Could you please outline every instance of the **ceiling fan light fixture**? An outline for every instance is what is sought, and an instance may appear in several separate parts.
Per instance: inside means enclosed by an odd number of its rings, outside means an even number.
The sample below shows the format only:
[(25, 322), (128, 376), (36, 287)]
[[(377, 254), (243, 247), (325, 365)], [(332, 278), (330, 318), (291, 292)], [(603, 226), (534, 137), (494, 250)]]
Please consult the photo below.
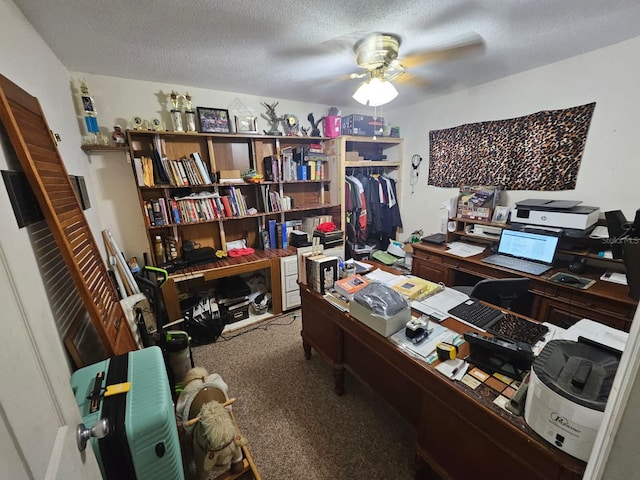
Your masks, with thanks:
[(388, 103), (397, 97), (398, 93), (395, 87), (389, 82), (383, 79), (374, 77), (361, 84), (352, 97), (358, 102), (366, 106), (379, 106)]

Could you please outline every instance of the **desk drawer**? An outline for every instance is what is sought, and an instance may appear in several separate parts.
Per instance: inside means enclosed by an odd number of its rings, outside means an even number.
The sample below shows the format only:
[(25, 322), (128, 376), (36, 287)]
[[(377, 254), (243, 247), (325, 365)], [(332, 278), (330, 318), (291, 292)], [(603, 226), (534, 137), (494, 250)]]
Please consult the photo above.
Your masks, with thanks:
[(562, 288), (557, 288), (557, 292), (556, 297), (561, 300), (564, 300), (572, 304), (582, 306), (605, 314), (612, 315), (624, 318), (631, 318), (632, 313), (630, 306), (611, 301), (584, 295), (580, 292), (570, 290)]
[(295, 290), (297, 291), (287, 292), (285, 296), (285, 304), (284, 308), (289, 309), (300, 306), (301, 302), (301, 299), (299, 290)]
[(285, 278), (285, 282), (284, 289), (285, 287), (285, 292), (298, 291), (298, 278), (297, 273), (296, 275), (288, 276)]
[(290, 257), (285, 257), (281, 259), (281, 268), (283, 271), (285, 276), (294, 275), (298, 275), (297, 268), (297, 256), (288, 256)]

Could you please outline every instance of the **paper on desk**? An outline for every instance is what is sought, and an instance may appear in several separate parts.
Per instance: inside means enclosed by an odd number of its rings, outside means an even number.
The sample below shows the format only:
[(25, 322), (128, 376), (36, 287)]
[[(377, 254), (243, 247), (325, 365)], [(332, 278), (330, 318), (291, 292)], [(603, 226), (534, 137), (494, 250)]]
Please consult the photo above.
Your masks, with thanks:
[(377, 281), (381, 283), (387, 284), (390, 282), (394, 282), (402, 276), (397, 275), (384, 271), (380, 269), (376, 269), (366, 275), (367, 278), (372, 281)]
[(561, 339), (565, 339), (566, 330), (558, 326), (547, 322), (542, 322), (549, 330), (545, 336), (541, 339), (532, 347), (534, 355), (539, 355), (539, 354), (547, 343), (552, 340)]
[(623, 352), (628, 338), (628, 333), (602, 324), (588, 319), (583, 318), (567, 329), (564, 336), (564, 339), (577, 341), (579, 337), (583, 337), (611, 347)]
[(453, 380), (458, 380), (462, 378), (467, 371), (468, 365), (464, 360), (460, 359), (455, 359), (442, 362), (435, 367), (437, 371), (438, 371), (447, 377)]
[(420, 301), (414, 301), (411, 303), (411, 307), (430, 316), (435, 311), (445, 315), (452, 308), (469, 299), (469, 296), (464, 293), (449, 287), (445, 287), (443, 291), (437, 293)]
[(462, 242), (453, 242), (448, 244), (449, 248), (446, 252), (464, 258), (473, 256), (482, 253), (486, 248)]
[(391, 336), (390, 340), (406, 349), (424, 359), (436, 350), (436, 345), (440, 342), (446, 342), (451, 343), (457, 334), (453, 331), (441, 325), (430, 322), (429, 323), (428, 329), (434, 328), (431, 333), (422, 343), (416, 345), (408, 338), (406, 336), (404, 328)]
[(599, 278), (602, 280), (614, 283), (625, 285), (627, 285), (627, 279), (626, 275), (622, 273), (610, 272), (606, 272)]

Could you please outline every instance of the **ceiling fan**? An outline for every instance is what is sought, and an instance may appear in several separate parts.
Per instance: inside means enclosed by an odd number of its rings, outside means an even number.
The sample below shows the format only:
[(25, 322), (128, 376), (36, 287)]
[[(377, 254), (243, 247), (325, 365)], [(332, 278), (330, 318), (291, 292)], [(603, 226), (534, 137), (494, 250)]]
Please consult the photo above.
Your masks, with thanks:
[(399, 58), (399, 49), (402, 41), (400, 36), (392, 33), (373, 32), (357, 41), (353, 49), (356, 55), (356, 63), (363, 71), (350, 74), (351, 79), (366, 79), (354, 93), (353, 98), (360, 103), (371, 106), (378, 106), (390, 102), (399, 94), (391, 82), (404, 83), (410, 83), (423, 88), (429, 85), (428, 80), (408, 72), (409, 70), (428, 63), (445, 60), (450, 60), (465, 55), (480, 51), (484, 48), (484, 41), (478, 34), (468, 35), (464, 40), (443, 48), (416, 52), (403, 58)]

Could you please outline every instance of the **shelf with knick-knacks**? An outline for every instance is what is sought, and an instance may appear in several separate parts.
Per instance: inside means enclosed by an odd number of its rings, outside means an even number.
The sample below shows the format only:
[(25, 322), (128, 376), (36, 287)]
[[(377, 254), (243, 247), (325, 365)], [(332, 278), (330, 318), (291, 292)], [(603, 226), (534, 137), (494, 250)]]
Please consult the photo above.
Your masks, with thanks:
[[(159, 132), (140, 130), (128, 130), (127, 135), (142, 213), (145, 222), (151, 253), (155, 236), (159, 235), (176, 240), (179, 252), (184, 240), (190, 240), (202, 245), (225, 251), (228, 242), (244, 239), (248, 247), (261, 248), (261, 234), (270, 219), (282, 222), (301, 220), (306, 216), (325, 214), (335, 215), (335, 224), (340, 224), (340, 204), (338, 199), (330, 196), (330, 183), (338, 174), (334, 163), (319, 160), (311, 163), (308, 156), (301, 160), (306, 165), (305, 178), (286, 174), (287, 160), (296, 152), (321, 148), (326, 137), (279, 136), (184, 132)], [(264, 166), (274, 161), (270, 169), (276, 168), (276, 178), (269, 178)], [(220, 173), (234, 172), (231, 179), (220, 178)], [(158, 259), (154, 259), (155, 264), (163, 263)]]

